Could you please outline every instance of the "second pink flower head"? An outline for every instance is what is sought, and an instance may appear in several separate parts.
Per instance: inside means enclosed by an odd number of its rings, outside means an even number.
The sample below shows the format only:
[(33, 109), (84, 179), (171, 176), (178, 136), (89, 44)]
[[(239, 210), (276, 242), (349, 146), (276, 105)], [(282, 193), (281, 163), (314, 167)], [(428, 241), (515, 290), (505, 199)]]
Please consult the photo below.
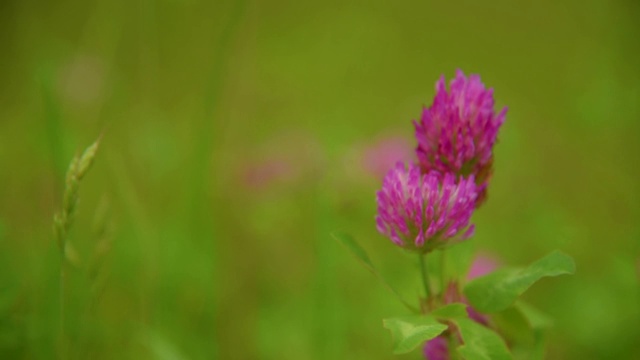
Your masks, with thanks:
[(415, 131), (418, 144), (416, 152), (422, 169), (426, 173), (434, 170), (444, 174), (450, 172), (459, 176), (473, 175), (479, 187), (477, 205), (481, 204), (486, 196), (486, 189), (492, 170), (493, 154), (492, 150), (497, 138), (498, 131), (505, 119), (507, 108), (503, 108), (498, 114), (494, 112), (493, 90), (485, 88), (478, 75), (471, 75), (467, 78), (462, 71), (458, 70), (455, 78), (451, 82), (449, 91), (447, 91), (444, 75), (436, 84), (436, 95), (431, 106), (424, 109), (420, 121), (414, 121)]

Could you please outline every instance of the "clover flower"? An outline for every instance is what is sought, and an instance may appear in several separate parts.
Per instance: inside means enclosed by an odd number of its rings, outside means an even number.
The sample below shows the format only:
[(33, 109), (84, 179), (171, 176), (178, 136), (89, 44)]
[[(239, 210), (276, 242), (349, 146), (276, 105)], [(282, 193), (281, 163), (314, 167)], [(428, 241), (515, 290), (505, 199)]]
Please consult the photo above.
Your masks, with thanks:
[(478, 75), (471, 75), (467, 78), (462, 71), (458, 70), (450, 85), (450, 91), (447, 91), (444, 75), (436, 84), (436, 95), (431, 106), (424, 109), (419, 122), (414, 120), (415, 132), (418, 144), (416, 151), (420, 164), (424, 172), (437, 171), (441, 173), (452, 172), (457, 175), (464, 176), (474, 175), (476, 182), (479, 186), (477, 204), (480, 205), (486, 197), (486, 188), (492, 172), (493, 154), (492, 150), (500, 127), (505, 119), (507, 108), (503, 108), (498, 114), (494, 112), (493, 89), (486, 89)]
[(455, 175), (448, 173), (443, 176), (435, 172), (422, 174), (418, 165), (410, 164), (407, 169), (403, 163), (398, 163), (388, 172), (383, 181), (382, 189), (377, 192), (378, 214), (376, 218), (377, 228), (380, 233), (387, 236), (397, 245), (407, 249), (425, 253), (450, 243), (468, 238), (473, 234), (474, 226), (468, 223), (474, 210), (477, 192), (473, 176), (466, 178), (461, 177), (457, 181)]

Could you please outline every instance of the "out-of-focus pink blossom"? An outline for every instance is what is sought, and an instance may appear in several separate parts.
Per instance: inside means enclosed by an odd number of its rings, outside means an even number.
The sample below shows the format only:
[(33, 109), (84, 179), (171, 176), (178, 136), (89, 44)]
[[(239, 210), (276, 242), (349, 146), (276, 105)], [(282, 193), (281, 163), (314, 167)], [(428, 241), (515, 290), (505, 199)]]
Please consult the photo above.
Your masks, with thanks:
[(272, 158), (261, 162), (256, 162), (252, 164), (247, 164), (245, 171), (243, 173), (243, 180), (246, 186), (253, 189), (260, 189), (267, 187), (275, 182), (291, 179), (297, 176), (295, 170), (290, 163), (283, 159)]
[(275, 135), (265, 143), (258, 146), (253, 146), (247, 149), (249, 153), (245, 156), (234, 154), (233, 161), (236, 167), (232, 181), (250, 192), (268, 190), (281, 185), (288, 186), (315, 180), (324, 169), (324, 155), (315, 137), (311, 134), (299, 131), (293, 131)]
[(423, 353), (426, 359), (431, 360), (449, 360), (449, 352), (447, 340), (444, 336), (439, 336), (426, 342), (423, 348)]
[(474, 260), (467, 275), (467, 280), (472, 280), (478, 277), (488, 274), (493, 271), (498, 267), (499, 263), (495, 258), (487, 254), (479, 254)]
[(105, 90), (105, 78), (106, 68), (102, 59), (93, 56), (85, 55), (79, 55), (61, 68), (58, 75), (58, 87), (61, 94), (65, 99), (70, 101), (77, 105), (89, 105), (94, 103), (101, 98)]
[(378, 178), (383, 178), (388, 171), (398, 162), (402, 162), (411, 161), (414, 155), (413, 149), (405, 139), (398, 137), (388, 137), (371, 144), (364, 148), (361, 159), (364, 170), (368, 173)]

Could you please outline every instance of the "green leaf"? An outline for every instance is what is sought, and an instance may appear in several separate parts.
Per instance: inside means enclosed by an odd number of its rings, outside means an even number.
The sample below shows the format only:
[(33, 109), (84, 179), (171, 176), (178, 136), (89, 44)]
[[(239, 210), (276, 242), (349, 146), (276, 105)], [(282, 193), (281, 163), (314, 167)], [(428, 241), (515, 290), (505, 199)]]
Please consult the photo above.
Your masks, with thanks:
[(443, 251), (444, 255), (446, 258), (445, 263), (446, 261), (445, 270), (446, 268), (445, 278), (457, 279), (462, 280), (466, 278), (474, 257), (475, 251), (475, 242), (471, 241), (464, 241)]
[(532, 285), (541, 278), (549, 276), (556, 276), (564, 274), (571, 274), (575, 272), (575, 264), (572, 258), (558, 251), (555, 251), (535, 262), (525, 269), (508, 269), (500, 270), (485, 276), (475, 279), (467, 284), (464, 289), (464, 293), (474, 308), (480, 312), (489, 313), (502, 311), (514, 303), (514, 301)]
[(545, 357), (545, 348), (546, 342), (545, 333), (541, 330), (534, 330), (534, 345), (530, 352), (529, 352), (531, 360), (543, 360)]
[(415, 316), (398, 317), (383, 320), (383, 326), (391, 331), (393, 339), (393, 350), (394, 354), (403, 354), (411, 351), (428, 340), (435, 338), (448, 328), (447, 326), (436, 321), (434, 317), (428, 316), (415, 315)]
[(438, 319), (444, 319), (446, 320), (460, 318), (465, 318), (469, 316), (466, 310), (467, 305), (460, 303), (452, 303), (439, 308), (432, 311), (431, 314), (434, 317)]
[(345, 233), (337, 232), (332, 234), (332, 237), (337, 240), (349, 250), (366, 268), (372, 272), (377, 275), (377, 272), (374, 266), (366, 252), (355, 240), (351, 235)]
[(332, 233), (332, 237), (342, 244), (344, 246), (358, 259), (360, 263), (372, 273), (386, 288), (398, 298), (400, 302), (404, 305), (411, 311), (415, 313), (420, 313), (419, 309), (409, 304), (378, 272), (374, 266), (366, 252), (355, 240), (351, 235), (345, 233), (338, 232)]
[(458, 326), (459, 330), (464, 342), (464, 344), (457, 348), (458, 353), (466, 360), (506, 360), (513, 358), (501, 337), (491, 330), (467, 318), (468, 319), (459, 319), (455, 321)]
[(514, 308), (519, 311), (526, 320), (532, 329), (540, 329), (547, 328), (553, 326), (553, 319), (539, 310), (528, 304), (520, 300), (514, 304)]
[(528, 349), (532, 347), (534, 341), (532, 328), (524, 315), (512, 306), (502, 311), (491, 316), (491, 321), (495, 329), (499, 329), (501, 335), (505, 341), (510, 344), (510, 349), (514, 357), (521, 348)]
[(142, 344), (146, 345), (153, 354), (155, 359), (164, 360), (180, 360), (187, 359), (177, 346), (173, 343), (169, 339), (158, 332), (151, 329), (146, 329), (140, 332), (140, 340)]
[(514, 359), (523, 360), (543, 360), (547, 358), (545, 355), (546, 351), (546, 336), (544, 330), (536, 330), (530, 331), (528, 343), (513, 343), (509, 342), (510, 346), (510, 350)]

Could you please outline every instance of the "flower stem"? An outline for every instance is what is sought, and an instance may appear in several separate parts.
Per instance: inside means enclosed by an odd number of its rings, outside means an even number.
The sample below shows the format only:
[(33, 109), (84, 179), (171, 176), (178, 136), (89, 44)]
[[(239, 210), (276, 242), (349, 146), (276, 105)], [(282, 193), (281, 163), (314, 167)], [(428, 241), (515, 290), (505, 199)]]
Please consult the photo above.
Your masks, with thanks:
[(446, 287), (446, 255), (445, 251), (441, 251), (441, 257), (440, 268), (441, 266), (440, 273), (440, 294), (444, 294)]
[(59, 331), (60, 351), (59, 355), (61, 359), (66, 359), (68, 355), (67, 350), (67, 341), (65, 327), (65, 287), (66, 279), (65, 269), (66, 261), (64, 253), (64, 249), (61, 253), (60, 265), (59, 282), (59, 287), (60, 305), (59, 303), (60, 311), (60, 327)]
[(428, 277), (426, 265), (426, 254), (419, 254), (421, 272), (423, 285), (425, 290), (426, 298), (429, 299), (431, 298), (431, 290)]

